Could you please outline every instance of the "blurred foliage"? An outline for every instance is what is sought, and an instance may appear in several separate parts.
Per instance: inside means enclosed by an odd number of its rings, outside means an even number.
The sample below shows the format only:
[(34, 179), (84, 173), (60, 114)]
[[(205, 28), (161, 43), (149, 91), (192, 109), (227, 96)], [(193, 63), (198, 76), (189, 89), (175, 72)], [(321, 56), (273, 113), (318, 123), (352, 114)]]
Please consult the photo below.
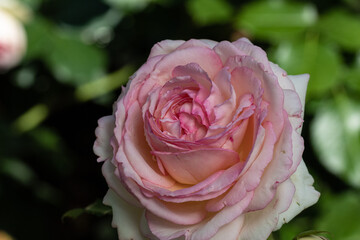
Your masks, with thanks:
[(111, 108), (128, 78), (146, 59), (153, 44), (164, 39), (206, 38), (216, 40), (235, 40), (240, 37), (246, 37), (267, 51), (270, 60), (277, 63), (290, 74), (310, 73), (305, 120), (303, 131), (306, 145), (304, 159), (315, 179), (316, 188), (322, 193), (319, 203), (301, 214), (272, 235), (272, 239), (288, 240), (307, 230), (329, 231), (328, 239), (337, 240), (359, 240), (360, 236), (358, 224), (360, 220), (360, 23), (360, 2), (356, 0), (258, 0), (254, 1), (216, 0), (20, 0), (32, 12), (30, 19), (25, 24), (28, 40), (27, 54), (19, 66), (0, 75), (0, 235), (18, 239), (116, 239), (116, 230), (111, 228), (109, 210), (98, 201), (89, 205), (95, 199), (102, 199), (107, 188), (95, 156), (91, 151), (98, 118), (111, 113)]

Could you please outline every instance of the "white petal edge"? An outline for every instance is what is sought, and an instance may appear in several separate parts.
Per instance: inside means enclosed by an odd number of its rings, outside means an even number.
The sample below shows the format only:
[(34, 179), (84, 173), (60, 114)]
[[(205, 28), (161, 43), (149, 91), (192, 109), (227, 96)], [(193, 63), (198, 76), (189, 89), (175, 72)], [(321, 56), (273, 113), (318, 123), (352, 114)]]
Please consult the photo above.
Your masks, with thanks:
[(106, 116), (99, 119), (98, 122), (98, 126), (95, 131), (95, 134), (97, 138), (93, 146), (93, 150), (94, 152), (98, 157), (97, 161), (100, 162), (112, 158), (113, 154), (113, 150), (110, 141), (113, 135), (113, 130), (115, 127), (115, 117), (112, 115), (108, 116)]
[(286, 71), (284, 70), (276, 64), (271, 62), (270, 61), (270, 65), (272, 70), (277, 77), (280, 85), (282, 89), (288, 89), (295, 90), (294, 84), (293, 83), (289, 78)]
[(109, 189), (107, 193), (104, 198), (103, 202), (104, 204), (112, 207), (113, 214), (112, 227), (117, 228), (119, 240), (135, 240), (133, 239), (139, 240), (144, 239), (140, 231), (141, 218), (143, 214), (143, 209), (131, 205), (126, 202), (119, 197), (118, 197), (116, 193), (110, 189)]
[(305, 164), (303, 160), (302, 160), (298, 167), (296, 171), (290, 178), (294, 185), (296, 190), (290, 206), (287, 210), (279, 215), (279, 220), (277, 225), (274, 231), (280, 229), (283, 224), (288, 222), (306, 208), (310, 207), (317, 202), (321, 194), (315, 190), (313, 186), (314, 180), (312, 176), (309, 173)]
[(206, 39), (200, 39), (200, 41), (204, 42), (206, 44), (211, 48), (213, 48), (219, 43), (217, 42), (212, 40)]
[(298, 94), (300, 98), (303, 110), (302, 117), (303, 118), (305, 102), (307, 86), (309, 81), (310, 75), (308, 74), (302, 74), (300, 75), (288, 75), (288, 78), (293, 82), (295, 89)]

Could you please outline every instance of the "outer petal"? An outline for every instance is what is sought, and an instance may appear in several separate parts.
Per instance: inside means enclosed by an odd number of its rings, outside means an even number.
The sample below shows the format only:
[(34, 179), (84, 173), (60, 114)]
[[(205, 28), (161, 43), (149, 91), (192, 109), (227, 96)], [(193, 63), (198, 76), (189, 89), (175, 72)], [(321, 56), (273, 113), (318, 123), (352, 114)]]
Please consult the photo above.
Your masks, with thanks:
[(112, 163), (108, 160), (109, 161), (105, 161), (102, 167), (102, 174), (103, 174), (110, 189), (111, 190), (128, 203), (136, 206), (140, 208), (142, 207), (138, 200), (132, 195), (127, 191), (121, 182), (117, 177), (116, 174), (117, 170)]
[(104, 161), (108, 159), (111, 159), (113, 155), (113, 150), (110, 144), (110, 141), (114, 134), (113, 131), (115, 127), (115, 119), (113, 115), (109, 116), (107, 116), (103, 117), (98, 120), (98, 126), (95, 131), (95, 134), (97, 138), (94, 144), (93, 149), (94, 152), (98, 157), (97, 161), (99, 162)]
[[(299, 96), (303, 107), (303, 114), (304, 112), (305, 100), (307, 87), (310, 76), (309, 74), (303, 74), (301, 75), (288, 75), (288, 78), (293, 82), (295, 89)], [(303, 118), (303, 115), (302, 116)]]
[(295, 90), (294, 84), (293, 83), (288, 76), (286, 71), (279, 67), (278, 65), (271, 62), (270, 61), (270, 65), (272, 70), (277, 77), (280, 85), (282, 89), (286, 89)]
[(167, 81), (169, 81), (172, 77), (172, 72), (175, 67), (181, 65), (185, 65), (191, 63), (198, 63), (201, 68), (206, 72), (211, 79), (219, 72), (222, 67), (222, 63), (220, 59), (216, 53), (212, 49), (205, 47), (189, 47), (187, 48), (178, 50), (171, 53), (165, 56), (159, 61), (155, 67), (154, 71), (151, 73), (150, 77), (147, 81), (156, 82), (162, 85)]
[(296, 171), (290, 178), (295, 186), (296, 190), (290, 206), (286, 211), (280, 214), (278, 224), (274, 230), (280, 229), (283, 224), (288, 222), (306, 208), (316, 203), (320, 197), (320, 193), (315, 190), (313, 186), (314, 181), (312, 177), (309, 173), (303, 160), (301, 162)]
[(266, 72), (272, 73), (272, 68), (271, 70), (269, 59), (268, 61), (267, 55), (265, 51), (259, 47), (254, 45), (247, 39), (242, 38), (232, 43), (235, 46), (246, 55), (250, 56), (256, 60), (257, 62), (262, 64)]
[(276, 196), (274, 198), (264, 209), (256, 211), (252, 211), (245, 214), (244, 224), (241, 232), (239, 236), (239, 240), (263, 240), (268, 238), (268, 237), (276, 226), (278, 222), (279, 214), (283, 212), (288, 209), (295, 191), (295, 187), (290, 180), (288, 180), (279, 185)]
[(239, 240), (238, 237), (241, 231), (245, 217), (242, 215), (240, 216), (229, 223), (220, 228), (216, 235), (211, 238), (211, 240)]
[(284, 91), (284, 108), (290, 117), (291, 116), (296, 116), (300, 118), (303, 110), (303, 106), (300, 99), (298, 95), (295, 91), (287, 89), (285, 90)]
[(149, 57), (150, 58), (155, 56), (167, 54), (172, 52), (178, 47), (186, 41), (180, 40), (165, 40), (160, 42), (159, 42), (154, 45), (151, 50)]
[(133, 181), (129, 179), (125, 179), (126, 184), (129, 189), (136, 197), (146, 209), (155, 215), (168, 221), (172, 222), (176, 224), (185, 225), (196, 224), (200, 222), (205, 218), (206, 214), (204, 203), (200, 202), (180, 203), (170, 203), (164, 202), (155, 198), (149, 198), (142, 193), (138, 185)]
[[(192, 234), (190, 239), (193, 240), (206, 240), (210, 239), (217, 233), (220, 228), (229, 224), (234, 220), (241, 216), (251, 200), (253, 196), (253, 194), (248, 194), (244, 199), (240, 201), (236, 204), (225, 208), (212, 217), (209, 221), (206, 222), (206, 224), (200, 227), (193, 233)], [(230, 240), (231, 238), (225, 238)]]
[(190, 231), (198, 226), (199, 225), (194, 225), (190, 226), (186, 225), (180, 225), (169, 222), (150, 213), (151, 212), (146, 212), (146, 215), (145, 215), (151, 231), (157, 238), (161, 240), (165, 240), (172, 239), (180, 237), (184, 235), (186, 236), (189, 235)]
[[(251, 202), (251, 206), (249, 210), (258, 210), (263, 208), (273, 199), (276, 192), (277, 187), (279, 183), (283, 182), (289, 178), (291, 174), (290, 169), (294, 164), (295, 161), (297, 166), (301, 159), (301, 156), (294, 156), (293, 151), (293, 145), (292, 141), (293, 133), (294, 132), (288, 119), (285, 123), (283, 132), (279, 140), (275, 146), (273, 158), (265, 170), (262, 175), (261, 181), (259, 185), (256, 189), (253, 201)], [(299, 146), (299, 150), (303, 151), (303, 146)], [(299, 157), (299, 160), (296, 158)]]
[(229, 58), (225, 66), (229, 67), (231, 71), (238, 67), (246, 67), (251, 69), (254, 73), (256, 78), (261, 79), (261, 84), (264, 90), (263, 99), (265, 102), (269, 103), (268, 112), (266, 116), (265, 121), (269, 121), (276, 124), (273, 125), (276, 135), (278, 136), (280, 135), (284, 124), (282, 113), (284, 97), (283, 91), (279, 85), (277, 77), (273, 73), (265, 71), (264, 66), (256, 61), (252, 57), (246, 56), (235, 56)]
[(112, 227), (117, 228), (119, 240), (126, 240), (143, 239), (142, 235), (140, 231), (140, 222), (143, 211), (143, 209), (131, 205), (120, 198), (110, 189), (105, 196), (103, 202), (104, 204), (112, 207), (113, 214)]
[(216, 44), (217, 42), (209, 40), (201, 40), (195, 39), (191, 39), (187, 41), (180, 46), (179, 47), (178, 49), (183, 49), (191, 47), (202, 47), (213, 48)]

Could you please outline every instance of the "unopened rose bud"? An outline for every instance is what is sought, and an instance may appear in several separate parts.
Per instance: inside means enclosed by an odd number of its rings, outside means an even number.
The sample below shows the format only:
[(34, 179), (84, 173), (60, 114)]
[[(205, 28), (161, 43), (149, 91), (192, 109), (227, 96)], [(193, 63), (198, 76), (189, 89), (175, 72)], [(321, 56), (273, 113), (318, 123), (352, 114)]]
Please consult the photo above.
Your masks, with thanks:
[(0, 9), (0, 72), (11, 68), (18, 64), (21, 60), (25, 52), (26, 48), (26, 36), (25, 31), (21, 23), (14, 17), (7, 12)]

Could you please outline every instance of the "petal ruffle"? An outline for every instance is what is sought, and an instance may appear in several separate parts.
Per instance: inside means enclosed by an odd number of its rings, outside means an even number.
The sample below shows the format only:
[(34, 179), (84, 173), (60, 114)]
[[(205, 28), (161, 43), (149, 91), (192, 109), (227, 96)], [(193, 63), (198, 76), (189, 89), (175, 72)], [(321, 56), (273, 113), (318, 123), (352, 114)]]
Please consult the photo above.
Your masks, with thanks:
[(112, 222), (112, 226), (117, 229), (119, 239), (124, 240), (143, 239), (140, 229), (140, 222), (144, 209), (136, 207), (126, 202), (110, 189), (109, 189), (107, 193), (104, 198), (103, 202), (104, 204), (112, 207), (113, 218)]
[(115, 125), (115, 119), (113, 115), (109, 116), (107, 116), (103, 117), (98, 120), (98, 126), (95, 131), (95, 134), (97, 138), (94, 144), (93, 149), (94, 152), (98, 157), (97, 161), (99, 162), (107, 160), (112, 158), (113, 154), (113, 150), (110, 143), (112, 138), (114, 134), (113, 132)]

